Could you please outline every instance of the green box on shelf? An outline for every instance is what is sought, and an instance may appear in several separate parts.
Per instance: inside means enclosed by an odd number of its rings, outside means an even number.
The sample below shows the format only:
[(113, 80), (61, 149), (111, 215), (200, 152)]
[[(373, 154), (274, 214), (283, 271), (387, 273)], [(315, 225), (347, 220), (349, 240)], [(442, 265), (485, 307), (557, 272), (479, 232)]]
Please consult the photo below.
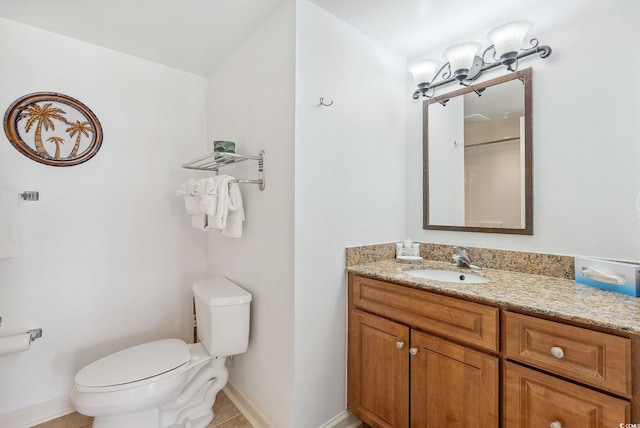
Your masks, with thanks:
[(214, 152), (229, 153), (235, 153), (235, 143), (231, 141), (227, 141), (218, 140), (214, 141)]

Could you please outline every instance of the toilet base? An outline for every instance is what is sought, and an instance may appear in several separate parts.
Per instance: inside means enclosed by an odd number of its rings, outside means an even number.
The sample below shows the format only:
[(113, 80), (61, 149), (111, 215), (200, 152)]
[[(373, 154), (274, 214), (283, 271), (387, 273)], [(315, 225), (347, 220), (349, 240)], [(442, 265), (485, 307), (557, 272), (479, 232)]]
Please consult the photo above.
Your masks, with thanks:
[(140, 413), (123, 415), (119, 416), (99, 417), (94, 418), (92, 428), (158, 428), (160, 425), (160, 418), (159, 409), (152, 409)]
[(93, 428), (204, 428), (210, 423), (214, 416), (212, 408), (218, 393), (226, 384), (228, 380), (228, 371), (226, 367), (226, 357), (213, 357), (209, 363), (202, 367), (187, 381), (178, 398), (168, 403), (163, 404), (156, 408), (148, 409), (139, 412), (120, 415), (100, 416), (94, 416)]
[(203, 414), (191, 418), (181, 423), (176, 423), (169, 425), (161, 425), (158, 408), (153, 410), (137, 414), (111, 417), (100, 417), (94, 418), (92, 428), (160, 428), (204, 428), (214, 419), (214, 412), (210, 409)]
[(167, 428), (205, 428), (214, 416), (212, 408), (215, 402), (217, 394), (226, 384), (228, 380), (228, 370), (226, 366), (226, 357), (213, 357), (208, 365), (201, 370), (187, 385), (176, 402), (161, 408), (162, 421), (165, 423), (160, 427)]
[(193, 419), (181, 424), (174, 424), (167, 427), (162, 428), (206, 428), (213, 419), (215, 415), (211, 409), (208, 413), (197, 418)]

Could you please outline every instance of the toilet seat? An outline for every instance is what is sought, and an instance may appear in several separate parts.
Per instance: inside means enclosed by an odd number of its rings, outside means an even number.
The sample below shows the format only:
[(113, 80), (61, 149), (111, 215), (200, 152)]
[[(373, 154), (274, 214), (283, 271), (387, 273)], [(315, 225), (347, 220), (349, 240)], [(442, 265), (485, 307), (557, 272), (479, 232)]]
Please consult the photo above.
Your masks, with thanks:
[(186, 343), (179, 339), (163, 339), (128, 348), (105, 357), (85, 367), (78, 372), (75, 378), (76, 389), (89, 391), (98, 389), (102, 391), (112, 391), (129, 388), (156, 381), (168, 376), (172, 376), (188, 369), (190, 365), (191, 354)]

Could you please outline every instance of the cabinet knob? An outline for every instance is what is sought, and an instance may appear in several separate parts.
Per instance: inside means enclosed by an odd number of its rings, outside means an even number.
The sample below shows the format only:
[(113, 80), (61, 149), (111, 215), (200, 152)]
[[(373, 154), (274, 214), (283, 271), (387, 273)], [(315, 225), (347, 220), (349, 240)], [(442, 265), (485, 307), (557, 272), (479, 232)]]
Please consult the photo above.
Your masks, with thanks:
[(404, 348), (405, 343), (401, 341), (397, 341), (399, 342), (396, 342), (396, 346), (399, 350), (400, 349)]
[[(560, 359), (564, 357), (564, 352), (562, 348), (560, 347), (552, 347), (550, 351), (553, 356), (558, 359)], [(550, 428), (561, 428), (561, 425), (556, 425), (558, 426), (553, 426)]]
[(410, 348), (409, 351), (410, 355), (414, 356), (417, 355), (418, 351), (418, 349), (416, 348)]
[(549, 424), (549, 428), (562, 428), (562, 424), (558, 421), (554, 421)]

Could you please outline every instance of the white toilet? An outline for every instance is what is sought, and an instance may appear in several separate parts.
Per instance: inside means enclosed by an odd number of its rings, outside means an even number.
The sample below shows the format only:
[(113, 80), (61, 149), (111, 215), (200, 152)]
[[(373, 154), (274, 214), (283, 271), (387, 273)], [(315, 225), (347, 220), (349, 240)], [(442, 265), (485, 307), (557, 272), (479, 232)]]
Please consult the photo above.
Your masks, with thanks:
[(214, 277), (196, 282), (193, 287), (196, 305), (198, 343), (189, 345), (179, 339), (167, 339), (146, 343), (111, 354), (83, 368), (77, 373), (71, 399), (74, 406), (79, 413), (94, 417), (93, 428), (204, 428), (213, 418), (212, 408), (216, 395), (228, 381), (228, 372), (225, 364), (227, 356), (244, 353), (248, 345), (251, 294), (224, 277)]

